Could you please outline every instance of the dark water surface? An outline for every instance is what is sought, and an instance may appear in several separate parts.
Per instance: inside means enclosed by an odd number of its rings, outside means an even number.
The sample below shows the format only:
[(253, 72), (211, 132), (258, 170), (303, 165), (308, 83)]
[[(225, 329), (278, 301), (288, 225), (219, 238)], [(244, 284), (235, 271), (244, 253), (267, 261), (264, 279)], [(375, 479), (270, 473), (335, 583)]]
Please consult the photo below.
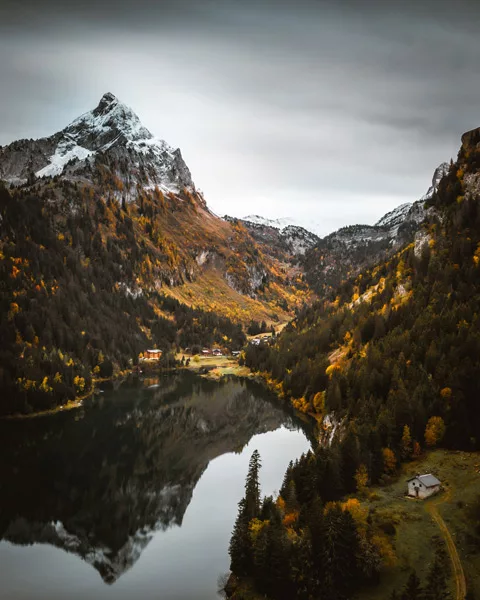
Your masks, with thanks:
[(57, 415), (22, 421), (0, 422), (0, 598), (9, 600), (152, 599), (160, 600), (217, 599), (217, 577), (229, 569), (228, 544), (252, 451), (257, 447), (262, 457), (261, 485), (263, 494), (270, 494), (280, 486), (288, 462), (309, 448), (308, 439), (293, 416), (274, 403), (268, 392), (252, 382), (210, 382), (182, 372), (158, 380), (123, 383), (89, 400), (84, 407)]

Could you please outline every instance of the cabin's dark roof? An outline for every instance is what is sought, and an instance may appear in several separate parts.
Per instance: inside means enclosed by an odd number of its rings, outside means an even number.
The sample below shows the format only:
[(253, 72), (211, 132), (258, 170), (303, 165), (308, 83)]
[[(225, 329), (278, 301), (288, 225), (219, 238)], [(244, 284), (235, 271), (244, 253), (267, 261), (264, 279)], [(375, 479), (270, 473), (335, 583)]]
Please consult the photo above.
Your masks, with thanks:
[(430, 487), (434, 487), (440, 485), (441, 485), (441, 483), (434, 475), (430, 474), (425, 474), (423, 475), (417, 475), (409, 479), (407, 482), (410, 482), (416, 479), (417, 479), (428, 488)]

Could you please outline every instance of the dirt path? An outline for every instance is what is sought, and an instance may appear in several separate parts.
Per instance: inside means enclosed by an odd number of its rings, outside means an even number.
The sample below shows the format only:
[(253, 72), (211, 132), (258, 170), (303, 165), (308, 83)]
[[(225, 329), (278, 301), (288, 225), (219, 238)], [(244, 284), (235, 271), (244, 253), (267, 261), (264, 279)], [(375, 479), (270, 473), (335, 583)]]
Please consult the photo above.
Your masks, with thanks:
[(455, 543), (449, 530), (438, 510), (438, 506), (447, 501), (450, 497), (450, 489), (444, 496), (435, 501), (427, 502), (425, 507), (437, 524), (441, 531), (447, 545), (448, 552), (451, 560), (453, 573), (456, 585), (456, 596), (455, 600), (464, 600), (466, 596), (466, 581), (462, 565)]

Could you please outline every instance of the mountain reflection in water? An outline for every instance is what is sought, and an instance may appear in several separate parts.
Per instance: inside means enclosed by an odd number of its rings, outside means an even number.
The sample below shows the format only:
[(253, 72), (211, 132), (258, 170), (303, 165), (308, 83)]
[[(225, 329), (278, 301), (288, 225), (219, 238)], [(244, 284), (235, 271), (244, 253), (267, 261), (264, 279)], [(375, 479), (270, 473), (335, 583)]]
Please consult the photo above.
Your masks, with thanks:
[[(253, 382), (228, 381), (219, 383), (201, 379), (188, 373), (179, 373), (159, 379), (131, 382), (118, 385), (87, 401), (82, 408), (46, 417), (0, 423), (3, 451), (0, 469), (0, 538), (19, 545), (38, 543), (50, 544), (78, 555), (95, 567), (106, 583), (113, 583), (136, 562), (154, 534), (175, 526), (180, 526), (196, 485), (211, 460), (229, 452), (240, 452), (253, 435), (278, 429), (282, 425), (290, 429), (298, 429), (300, 423), (272, 401), (268, 393)], [(221, 495), (222, 481), (218, 481), (218, 491)]]

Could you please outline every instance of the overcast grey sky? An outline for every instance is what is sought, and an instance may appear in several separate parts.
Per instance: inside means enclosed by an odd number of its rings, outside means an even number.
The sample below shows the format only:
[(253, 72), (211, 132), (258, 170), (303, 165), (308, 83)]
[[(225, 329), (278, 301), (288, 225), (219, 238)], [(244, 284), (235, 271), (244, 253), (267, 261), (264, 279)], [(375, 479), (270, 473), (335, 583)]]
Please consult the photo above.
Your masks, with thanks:
[(399, 204), (419, 198), (429, 186), (433, 170), (441, 162), (457, 154), (461, 133), (480, 125), (480, 3), (476, 0), (398, 2), (350, 0), (232, 1), (225, 0), (125, 1), (79, 0), (70, 6), (68, 0), (4, 1), (0, 4), (0, 145), (18, 138), (48, 136), (96, 105), (107, 90), (132, 107), (153, 134), (180, 148), (196, 183), (215, 212), (239, 216), (254, 213), (269, 217), (292, 217), (318, 223), (324, 234), (347, 223), (372, 222)]

